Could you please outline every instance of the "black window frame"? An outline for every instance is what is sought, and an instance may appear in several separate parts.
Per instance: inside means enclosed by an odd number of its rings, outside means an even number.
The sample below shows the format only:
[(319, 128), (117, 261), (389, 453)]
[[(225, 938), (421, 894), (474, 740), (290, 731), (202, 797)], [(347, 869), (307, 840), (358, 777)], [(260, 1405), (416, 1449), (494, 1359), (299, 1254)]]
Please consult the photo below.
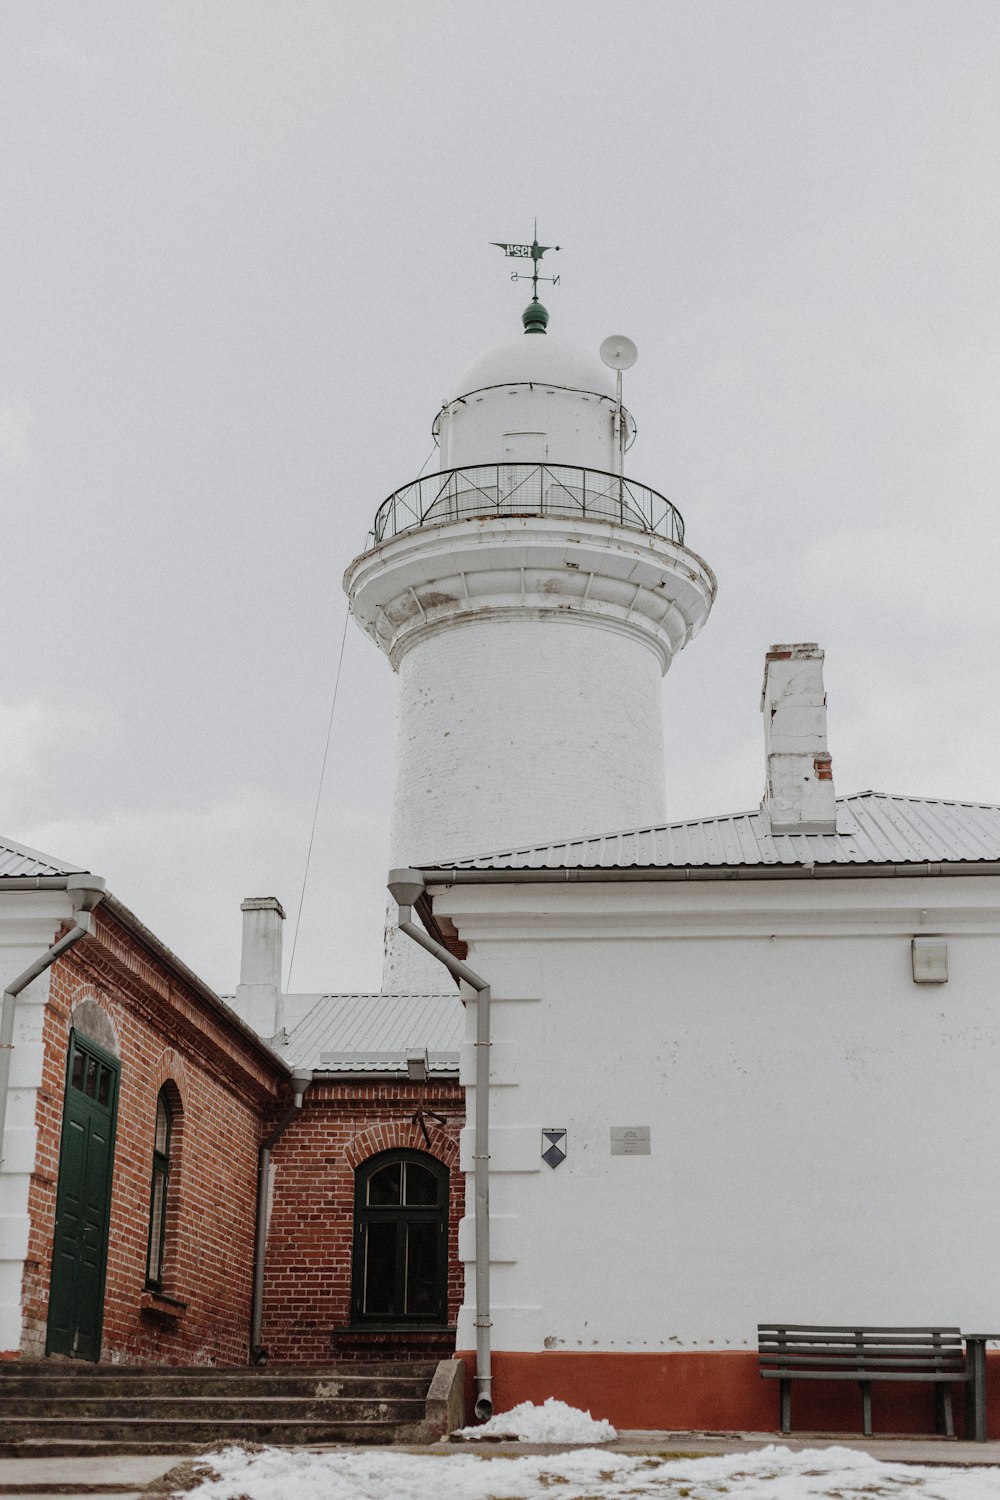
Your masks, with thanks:
[[(448, 1311), (448, 1246), (450, 1219), (450, 1171), (444, 1163), (429, 1154), (410, 1149), (396, 1149), (380, 1153), (361, 1162), (355, 1170), (354, 1237), (352, 1262), (351, 1325), (370, 1327), (446, 1327)], [(369, 1225), (394, 1221), (403, 1230), (396, 1237), (393, 1307), (400, 1310), (373, 1312), (366, 1307), (366, 1274), (368, 1233)], [(435, 1306), (431, 1311), (411, 1312), (405, 1311), (408, 1226), (435, 1223), (438, 1229), (435, 1251)], [(404, 1165), (400, 1183), (405, 1183), (405, 1165), (412, 1164), (429, 1172), (439, 1185), (437, 1205), (399, 1203), (384, 1205), (368, 1203), (370, 1181), (381, 1171), (397, 1162)], [(405, 1187), (401, 1186), (400, 1199), (405, 1198)]]
[[(164, 1282), (163, 1276), (171, 1162), (171, 1150), (175, 1113), (168, 1089), (165, 1085), (157, 1094), (156, 1123), (154, 1129), (154, 1144), (151, 1175), (145, 1285), (146, 1290), (162, 1293)], [(161, 1108), (165, 1119), (165, 1141), (162, 1151), (158, 1145)]]

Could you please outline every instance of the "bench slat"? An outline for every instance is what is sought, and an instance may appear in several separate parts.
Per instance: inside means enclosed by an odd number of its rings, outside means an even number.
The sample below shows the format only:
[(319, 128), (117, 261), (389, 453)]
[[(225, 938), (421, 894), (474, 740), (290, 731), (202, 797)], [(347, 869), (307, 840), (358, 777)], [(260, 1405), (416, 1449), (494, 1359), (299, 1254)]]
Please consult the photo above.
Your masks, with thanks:
[(812, 1379), (851, 1380), (856, 1382), (893, 1380), (923, 1383), (936, 1382), (963, 1382), (970, 1378), (965, 1371), (915, 1373), (911, 1371), (902, 1372), (841, 1370), (783, 1371), (776, 1369), (761, 1369), (761, 1377), (788, 1380)]
[(961, 1336), (960, 1327), (944, 1326), (908, 1326), (844, 1325), (800, 1325), (781, 1323), (758, 1323), (758, 1333), (795, 1332), (815, 1334), (884, 1334), (921, 1335), (926, 1336), (936, 1334)]
[(780, 1370), (964, 1370), (967, 1362), (961, 1359), (780, 1359), (762, 1355), (759, 1363)]
[(759, 1363), (780, 1370), (964, 1370), (967, 1362), (962, 1359), (782, 1359), (778, 1356), (762, 1355)]
[(906, 1351), (871, 1349), (852, 1351), (841, 1348), (828, 1349), (816, 1348), (808, 1350), (759, 1350), (760, 1357), (769, 1361), (780, 1360), (791, 1363), (814, 1363), (825, 1360), (837, 1363), (862, 1360), (878, 1363), (933, 1363), (962, 1361), (962, 1351), (910, 1350)]
[(961, 1341), (936, 1344), (928, 1343), (888, 1344), (878, 1341), (853, 1341), (831, 1344), (819, 1340), (794, 1342), (779, 1340), (760, 1340), (759, 1345), (761, 1352), (783, 1352), (796, 1357), (813, 1353), (836, 1355), (847, 1355), (863, 1351), (891, 1357), (922, 1357), (925, 1353), (949, 1355), (953, 1357), (964, 1352), (964, 1345)]
[(845, 1352), (865, 1348), (894, 1351), (902, 1356), (916, 1350), (928, 1349), (955, 1352), (963, 1348), (963, 1340), (933, 1341), (929, 1340), (909, 1341), (874, 1339), (837, 1340), (831, 1341), (821, 1338), (808, 1340), (800, 1337), (796, 1339), (764, 1338), (759, 1339), (759, 1347), (769, 1349), (778, 1348), (806, 1352), (815, 1349)]
[(855, 1349), (870, 1344), (878, 1349), (925, 1349), (929, 1344), (936, 1349), (958, 1349), (964, 1341), (959, 1338), (907, 1338), (878, 1337), (834, 1338), (818, 1334), (808, 1339), (804, 1334), (762, 1334), (759, 1338), (759, 1344), (786, 1344), (792, 1349), (818, 1344), (833, 1349)]

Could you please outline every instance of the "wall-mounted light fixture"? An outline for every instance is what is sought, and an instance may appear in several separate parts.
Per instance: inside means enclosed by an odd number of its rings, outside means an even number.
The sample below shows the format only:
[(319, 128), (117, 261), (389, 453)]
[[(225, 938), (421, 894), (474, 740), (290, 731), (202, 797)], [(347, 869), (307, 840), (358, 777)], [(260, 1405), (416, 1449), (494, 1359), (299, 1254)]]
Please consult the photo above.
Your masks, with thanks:
[(940, 937), (919, 936), (912, 938), (911, 949), (912, 971), (913, 981), (918, 984), (942, 984), (948, 981), (948, 951), (946, 939)]

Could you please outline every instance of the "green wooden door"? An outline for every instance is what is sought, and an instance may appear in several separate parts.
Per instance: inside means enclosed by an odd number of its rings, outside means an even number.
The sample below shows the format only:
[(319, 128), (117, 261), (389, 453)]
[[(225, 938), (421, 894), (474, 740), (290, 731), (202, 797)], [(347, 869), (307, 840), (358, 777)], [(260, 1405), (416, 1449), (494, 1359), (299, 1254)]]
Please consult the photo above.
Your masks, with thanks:
[(71, 1032), (59, 1167), (52, 1270), (50, 1286), (47, 1351), (97, 1361), (100, 1354), (119, 1072), (119, 1063), (96, 1044)]

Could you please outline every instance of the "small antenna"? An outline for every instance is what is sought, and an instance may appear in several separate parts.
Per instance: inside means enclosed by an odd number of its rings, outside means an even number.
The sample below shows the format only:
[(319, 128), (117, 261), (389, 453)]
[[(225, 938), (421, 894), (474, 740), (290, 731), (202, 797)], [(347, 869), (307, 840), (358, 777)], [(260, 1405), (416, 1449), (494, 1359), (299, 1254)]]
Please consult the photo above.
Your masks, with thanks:
[(534, 238), (532, 244), (509, 242), (489, 242), (502, 250), (506, 256), (523, 260), (531, 259), (533, 263), (533, 273), (511, 272), (511, 280), (528, 279), (532, 281), (532, 300), (538, 302), (538, 281), (545, 281), (557, 286), (560, 282), (560, 275), (544, 276), (539, 275), (539, 263), (546, 252), (550, 250), (560, 251), (560, 246), (544, 246), (539, 244), (537, 238), (537, 219), (535, 219)]
[(614, 435), (617, 441), (618, 475), (621, 485), (624, 473), (624, 455), (627, 436), (622, 404), (622, 371), (631, 367), (637, 362), (638, 352), (635, 342), (622, 335), (612, 335), (602, 341), (599, 352), (603, 363), (616, 371), (616, 407), (614, 417)]

